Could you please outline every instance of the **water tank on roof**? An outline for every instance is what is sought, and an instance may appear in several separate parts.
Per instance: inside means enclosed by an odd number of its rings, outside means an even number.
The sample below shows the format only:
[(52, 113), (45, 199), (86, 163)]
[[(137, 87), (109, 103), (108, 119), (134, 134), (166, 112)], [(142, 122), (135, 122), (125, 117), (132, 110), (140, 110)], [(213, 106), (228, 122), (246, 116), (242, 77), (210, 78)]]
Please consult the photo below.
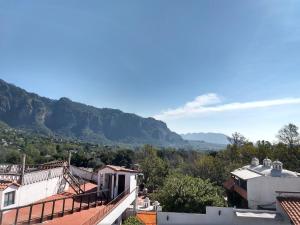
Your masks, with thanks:
[(251, 162), (251, 166), (254, 166), (252, 167), (257, 166), (259, 165), (259, 159), (255, 157), (253, 158), (252, 158)]

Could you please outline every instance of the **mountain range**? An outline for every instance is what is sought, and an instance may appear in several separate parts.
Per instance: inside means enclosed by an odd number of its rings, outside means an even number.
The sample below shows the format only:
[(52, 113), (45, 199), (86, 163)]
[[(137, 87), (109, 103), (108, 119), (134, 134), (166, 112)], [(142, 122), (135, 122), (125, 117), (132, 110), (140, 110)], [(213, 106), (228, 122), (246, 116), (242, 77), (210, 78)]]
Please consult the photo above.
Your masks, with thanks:
[(200, 134), (192, 134), (180, 135), (170, 130), (165, 123), (150, 117), (144, 118), (135, 114), (122, 112), (122, 110), (106, 108), (98, 108), (73, 101), (67, 98), (63, 97), (58, 100), (49, 99), (27, 91), (21, 88), (0, 79), (0, 121), (11, 127), (39, 134), (69, 139), (75, 139), (80, 141), (108, 145), (117, 145), (124, 144), (131, 147), (147, 144), (162, 147), (170, 147), (201, 150), (217, 150), (222, 149), (225, 145), (223, 141), (226, 136), (221, 134), (205, 135), (200, 138)]
[(103, 108), (99, 108), (75, 102), (67, 98), (62, 98), (55, 100), (43, 97), (33, 93), (30, 93), (12, 84), (0, 80), (0, 120), (13, 128), (19, 128), (47, 135), (57, 135), (66, 138), (72, 138), (88, 142), (92, 142), (102, 144), (114, 144), (123, 143), (136, 145), (143, 144), (152, 144), (158, 146), (172, 146), (185, 145), (188, 143), (182, 139), (181, 136), (170, 130), (164, 122), (156, 120), (153, 118), (144, 118), (134, 114), (126, 113), (116, 109)]
[(224, 134), (220, 133), (215, 133), (207, 132), (209, 133), (200, 132), (198, 133), (193, 133), (181, 134), (181, 137), (186, 140), (193, 141), (200, 141), (208, 143), (212, 143), (216, 144), (225, 145), (229, 144), (228, 138), (229, 137)]

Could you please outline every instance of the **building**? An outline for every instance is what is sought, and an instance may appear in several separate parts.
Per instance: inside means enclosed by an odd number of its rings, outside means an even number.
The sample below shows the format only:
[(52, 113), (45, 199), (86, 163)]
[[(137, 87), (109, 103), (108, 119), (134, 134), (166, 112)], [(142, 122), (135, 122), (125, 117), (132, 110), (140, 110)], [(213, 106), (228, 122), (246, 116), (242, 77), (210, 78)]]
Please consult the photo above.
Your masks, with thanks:
[[(269, 180), (273, 178), (284, 179), (283, 183), (271, 189), (273, 193), (260, 202), (268, 202), (271, 195), (273, 203), (271, 209), (247, 209), (223, 207), (206, 207), (206, 214), (162, 212), (160, 204), (156, 201), (152, 202), (147, 197), (143, 199), (138, 197), (137, 183), (139, 171), (111, 165), (107, 165), (96, 172), (82, 168), (75, 167), (66, 162), (54, 162), (33, 166), (25, 165), (25, 157), (22, 165), (0, 165), (0, 201), (1, 205), (0, 216), (0, 225), (23, 224), (40, 224), (44, 223), (48, 225), (120, 225), (124, 219), (131, 215), (136, 215), (138, 219), (146, 225), (248, 225), (260, 224), (285, 225), (291, 224), (300, 225), (300, 192), (295, 192), (299, 185), (291, 191), (290, 186), (285, 183), (285, 179), (298, 179), (298, 174), (293, 172), (282, 169), (282, 164), (276, 160), (269, 166), (270, 160), (265, 160), (263, 165), (259, 165), (255, 158), (250, 166), (246, 166), (232, 172), (232, 179), (235, 179), (232, 191), (243, 189), (247, 199), (254, 199), (258, 196), (251, 196), (252, 180), (266, 178), (268, 182), (260, 183), (260, 185), (267, 185), (261, 189), (280, 182)], [(246, 179), (245, 175), (249, 175), (248, 171), (252, 172), (252, 178)], [(270, 167), (267, 173), (266, 166)]]
[(117, 197), (120, 194), (125, 191), (131, 192), (136, 189), (137, 183), (137, 177), (136, 177), (138, 173), (136, 170), (127, 169), (123, 167), (116, 166), (110, 165), (108, 165), (98, 171), (98, 186), (99, 190), (109, 190), (110, 192), (110, 197), (113, 198)]
[[(235, 170), (231, 174), (230, 179), (225, 182), (224, 186), (228, 191), (229, 196), (233, 197), (243, 208), (219, 207), (206, 207), (206, 214), (163, 212), (159, 211), (155, 212), (157, 225), (246, 225), (254, 225), (261, 224), (280, 225), (287, 224), (300, 225), (300, 178), (298, 173), (284, 169), (282, 163), (278, 160), (273, 162), (267, 158), (263, 160), (263, 164), (260, 166), (258, 158), (253, 158), (251, 164)], [(143, 218), (149, 218), (149, 215), (143, 214)]]
[(259, 160), (256, 158), (252, 158), (251, 164), (235, 170), (231, 174), (231, 178), (224, 183), (224, 187), (228, 190), (228, 197), (235, 202), (237, 206), (245, 208), (256, 209), (276, 209), (276, 202), (277, 192), (300, 192), (300, 178), (299, 173), (283, 169), (283, 164), (278, 160), (273, 162), (267, 158), (263, 160), (263, 164), (259, 164)]
[(0, 225), (21, 224), (40, 224), (45, 222), (49, 225), (56, 225), (60, 224), (73, 225), (120, 224), (126, 215), (126, 211), (131, 205), (135, 206), (135, 202), (137, 195), (137, 181), (138, 171), (132, 170), (117, 166), (107, 165), (96, 173), (70, 165), (70, 163), (62, 161), (58, 161), (40, 165), (30, 166), (25, 164), (25, 156), (24, 156), (22, 165), (0, 165)]
[(45, 164), (34, 167), (23, 165), (6, 165), (4, 164), (0, 165), (0, 210), (10, 209), (10, 208), (23, 206), (53, 195), (58, 193), (62, 193), (69, 188), (69, 183), (72, 179), (71, 174), (65, 171), (65, 166), (64, 162), (57, 161), (49, 164)]
[(272, 210), (242, 209), (227, 207), (206, 207), (206, 213), (202, 214), (194, 213), (185, 213), (165, 212), (152, 210), (147, 212), (143, 211), (138, 211), (137, 216), (145, 225), (216, 225), (257, 225), (261, 224), (268, 225), (300, 225), (300, 193), (282, 192), (278, 192), (276, 199), (276, 208)]

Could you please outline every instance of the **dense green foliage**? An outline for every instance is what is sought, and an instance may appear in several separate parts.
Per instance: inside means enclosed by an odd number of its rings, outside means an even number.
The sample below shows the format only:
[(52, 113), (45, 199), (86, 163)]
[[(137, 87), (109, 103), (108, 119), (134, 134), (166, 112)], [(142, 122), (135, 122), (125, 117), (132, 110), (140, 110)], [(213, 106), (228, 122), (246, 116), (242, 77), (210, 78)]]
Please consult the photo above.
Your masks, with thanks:
[[(230, 138), (231, 144), (226, 147), (223, 151), (215, 152), (208, 152), (180, 150), (169, 148), (162, 148), (158, 149), (148, 145), (133, 150), (116, 146), (112, 147), (96, 144), (78, 142), (57, 138), (51, 138), (43, 136), (34, 135), (30, 133), (8, 127), (4, 124), (0, 124), (0, 163), (20, 163), (21, 156), (24, 152), (27, 156), (27, 164), (33, 164), (42, 163), (54, 160), (66, 160), (68, 156), (68, 152), (72, 150), (72, 164), (77, 166), (88, 167), (96, 169), (106, 164), (111, 164), (129, 167), (133, 165), (138, 164), (144, 175), (144, 179), (141, 180), (142, 186), (147, 187), (150, 192), (154, 194), (163, 205), (166, 210), (173, 210), (177, 209), (181, 211), (192, 212), (198, 210), (203, 211), (203, 205), (219, 205), (224, 203), (220, 200), (223, 193), (220, 191), (223, 183), (229, 176), (231, 171), (239, 167), (250, 163), (252, 157), (257, 157), (261, 161), (266, 157), (274, 160), (278, 159), (283, 162), (284, 168), (295, 171), (300, 172), (300, 146), (296, 141), (300, 137), (295, 133), (285, 129), (288, 125), (281, 129), (279, 134), (294, 142), (279, 142), (275, 144), (265, 141), (259, 141), (255, 144), (250, 142), (240, 134), (236, 133)], [(200, 192), (201, 186), (207, 186), (208, 190), (205, 196)], [(172, 192), (177, 194), (178, 202), (174, 199), (169, 201), (173, 196), (167, 196)], [(188, 184), (186, 189), (182, 189), (180, 184)], [(292, 126), (293, 131), (299, 129)]]
[(164, 178), (167, 176), (168, 172), (168, 166), (166, 162), (161, 158), (157, 156), (157, 151), (150, 146), (146, 145), (144, 150), (141, 154), (141, 159), (143, 160), (140, 160), (141, 170), (143, 171), (144, 177), (144, 182), (149, 190), (152, 191), (162, 186), (164, 181)]
[(176, 212), (202, 213), (204, 213), (206, 206), (224, 206), (224, 200), (221, 196), (220, 188), (214, 185), (208, 180), (204, 180), (200, 178), (179, 174), (172, 174), (166, 177), (163, 187), (157, 192), (152, 196), (159, 201), (165, 211)]
[(123, 225), (143, 225), (143, 223), (139, 221), (136, 217), (132, 216), (130, 217), (129, 217), (124, 221)]

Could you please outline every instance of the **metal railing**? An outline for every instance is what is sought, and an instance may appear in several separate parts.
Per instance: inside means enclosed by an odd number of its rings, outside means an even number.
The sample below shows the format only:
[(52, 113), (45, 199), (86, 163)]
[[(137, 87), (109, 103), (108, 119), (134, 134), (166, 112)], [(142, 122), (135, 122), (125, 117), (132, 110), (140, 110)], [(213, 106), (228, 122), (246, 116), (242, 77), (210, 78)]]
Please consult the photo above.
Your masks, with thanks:
[(102, 191), (100, 192), (93, 192), (76, 195), (69, 197), (64, 197), (46, 201), (34, 203), (27, 205), (13, 208), (9, 209), (5, 209), (0, 211), (0, 225), (17, 224), (30, 224), (41, 223), (47, 220), (51, 220), (57, 217), (61, 217), (65, 215), (74, 213), (79, 211), (88, 209), (92, 207), (96, 207), (101, 205), (105, 205), (109, 203), (108, 192), (107, 194)]
[(74, 191), (78, 194), (84, 193), (85, 192), (81, 189), (81, 185), (80, 183), (71, 173), (69, 169), (65, 166), (63, 170), (63, 176), (66, 181), (67, 181)]
[[(66, 162), (64, 161), (55, 161), (57, 162), (53, 162), (42, 164), (26, 164), (24, 169), (26, 174), (27, 173), (28, 173), (36, 171), (51, 169), (59, 167), (62, 167), (66, 165)], [(21, 175), (22, 171), (22, 165), (20, 164), (0, 164), (0, 174), (10, 174)]]
[(121, 200), (126, 196), (134, 192), (137, 189), (134, 189), (131, 193), (129, 188), (120, 194), (106, 205), (105, 207), (100, 209), (93, 217), (83, 223), (82, 225), (94, 225), (98, 223), (107, 215), (117, 206), (122, 202)]

